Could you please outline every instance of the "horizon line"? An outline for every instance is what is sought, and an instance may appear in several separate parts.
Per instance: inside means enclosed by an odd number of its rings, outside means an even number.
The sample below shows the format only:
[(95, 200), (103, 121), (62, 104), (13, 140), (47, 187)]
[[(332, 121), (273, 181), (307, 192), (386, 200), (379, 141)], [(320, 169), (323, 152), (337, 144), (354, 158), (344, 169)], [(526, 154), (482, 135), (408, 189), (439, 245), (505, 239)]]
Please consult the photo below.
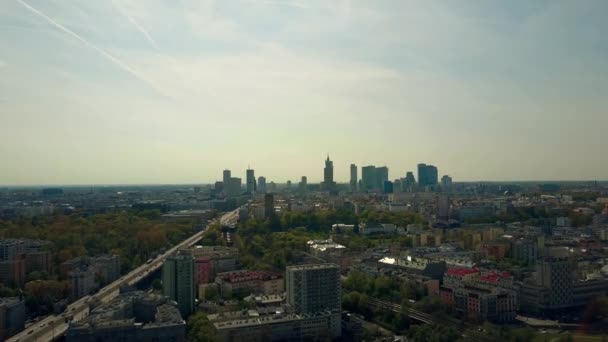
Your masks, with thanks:
[[(7, 184), (0, 184), (0, 188), (27, 188), (50, 187), (104, 187), (127, 186), (209, 186), (213, 186), (215, 182), (178, 182), (176, 183), (92, 183), (88, 184), (84, 183), (64, 184), (59, 183), (43, 184), (19, 184), (15, 185)], [(575, 180), (571, 179), (551, 180), (533, 179), (531, 180), (475, 180), (455, 181), (451, 182), (454, 184), (463, 183), (595, 183), (608, 183), (608, 179), (587, 179)], [(308, 182), (307, 185), (322, 184), (322, 180), (318, 182)], [(283, 185), (287, 183), (287, 181), (281, 182), (271, 181), (266, 183), (268, 184), (272, 182)], [(351, 183), (347, 181), (348, 182), (335, 182), (339, 185), (348, 185)], [(292, 181), (292, 184), (298, 184), (300, 181)]]

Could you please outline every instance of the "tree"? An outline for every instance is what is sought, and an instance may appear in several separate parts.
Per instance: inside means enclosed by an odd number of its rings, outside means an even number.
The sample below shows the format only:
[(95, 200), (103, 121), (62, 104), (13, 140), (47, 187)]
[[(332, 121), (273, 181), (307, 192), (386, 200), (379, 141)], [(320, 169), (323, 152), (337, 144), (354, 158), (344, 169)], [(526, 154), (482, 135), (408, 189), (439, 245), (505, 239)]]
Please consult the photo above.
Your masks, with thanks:
[(459, 336), (457, 332), (453, 328), (442, 325), (432, 324), (426, 324), (420, 325), (412, 326), (409, 331), (409, 336), (415, 341), (424, 341), (449, 342), (457, 340)]
[(14, 297), (18, 295), (18, 294), (17, 290), (15, 290), (6, 286), (2, 284), (0, 284), (0, 298), (7, 297)]
[(188, 320), (187, 327), (188, 328), (187, 332), (189, 341), (204, 342), (210, 342), (215, 340), (215, 328), (212, 323), (208, 320), (206, 315), (202, 312), (198, 312), (190, 316)]
[(161, 291), (162, 289), (162, 283), (160, 279), (155, 279), (152, 283), (152, 288), (156, 291)]

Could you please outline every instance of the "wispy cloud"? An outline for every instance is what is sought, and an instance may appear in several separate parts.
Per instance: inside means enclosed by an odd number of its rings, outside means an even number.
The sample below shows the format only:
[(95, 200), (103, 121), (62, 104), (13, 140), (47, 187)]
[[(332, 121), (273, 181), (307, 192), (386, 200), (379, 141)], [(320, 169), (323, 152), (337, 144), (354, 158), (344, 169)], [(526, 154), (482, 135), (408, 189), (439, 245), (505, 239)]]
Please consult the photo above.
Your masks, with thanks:
[(43, 18), (51, 24), (65, 33), (75, 38), (81, 42), (99, 53), (108, 60), (133, 76), (147, 84), (162, 95), (170, 97), (164, 90), (152, 81), (135, 70), (127, 64), (113, 55), (84, 38), (80, 35), (61, 24), (41, 11), (35, 8), (23, 0), (16, 0), (22, 5), (31, 12)]
[(283, 6), (294, 7), (304, 9), (308, 9), (309, 7), (303, 3), (298, 1), (274, 0), (249, 0), (249, 2), (252, 2), (271, 5)]
[(142, 27), (120, 4), (116, 1), (112, 1), (112, 3), (125, 18), (150, 42), (151, 46), (152, 45), (157, 49), (159, 49), (159, 45), (157, 43), (152, 37), (147, 30)]

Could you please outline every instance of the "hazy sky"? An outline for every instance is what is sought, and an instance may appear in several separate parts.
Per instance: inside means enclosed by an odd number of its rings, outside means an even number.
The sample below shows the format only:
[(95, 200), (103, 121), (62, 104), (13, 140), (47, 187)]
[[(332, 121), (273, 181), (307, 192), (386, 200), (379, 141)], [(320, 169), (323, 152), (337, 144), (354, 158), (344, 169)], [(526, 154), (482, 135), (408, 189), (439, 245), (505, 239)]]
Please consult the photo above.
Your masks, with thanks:
[(224, 167), (243, 178), (248, 164), (259, 174), (277, 182), (296, 181), (305, 174), (311, 182), (320, 180), (327, 151), (334, 161), (336, 180), (346, 182), (350, 163), (388, 165), (391, 179), (402, 176), (419, 162), (437, 164), (440, 174), (450, 174), (455, 180), (608, 179), (608, 0), (434, 1), (220, 0), (216, 1), (180, 0), (0, 0), (0, 184), (198, 183), (219, 180)]

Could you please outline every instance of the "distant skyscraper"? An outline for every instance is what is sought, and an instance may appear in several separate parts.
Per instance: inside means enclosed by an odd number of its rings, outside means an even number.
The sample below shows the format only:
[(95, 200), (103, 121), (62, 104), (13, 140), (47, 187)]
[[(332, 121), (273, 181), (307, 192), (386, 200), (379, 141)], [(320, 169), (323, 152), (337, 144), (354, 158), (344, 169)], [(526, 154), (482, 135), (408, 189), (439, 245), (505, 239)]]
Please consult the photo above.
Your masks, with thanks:
[(302, 192), (306, 191), (307, 187), (307, 178), (306, 176), (302, 176), (299, 185), (299, 190)]
[(418, 164), (418, 182), (420, 187), (423, 188), (427, 186), (431, 186), (432, 187), (438, 185), (438, 171), (436, 167), (432, 165), (427, 165), (423, 163)]
[(241, 178), (231, 177), (228, 181), (228, 186), (224, 185), (224, 190), (227, 196), (237, 196), (241, 194)]
[(168, 257), (163, 265), (162, 273), (163, 287), (163, 295), (164, 295), (176, 301), (183, 317), (186, 318), (194, 311), (195, 300), (194, 279), (194, 260), (191, 254), (187, 252), (177, 252), (179, 253)]
[(406, 174), (404, 187), (405, 187), (406, 190), (411, 190), (411, 188), (415, 185), (416, 181), (413, 172), (409, 171)]
[(442, 190), (446, 192), (450, 192), (452, 189), (452, 179), (450, 176), (446, 175), (444, 175), (441, 179), (441, 184)]
[(341, 291), (339, 266), (332, 264), (309, 264), (305, 265), (288, 266), (286, 269), (286, 279), (287, 301), (298, 313), (307, 314), (312, 314), (327, 311), (341, 313)]
[(351, 164), (350, 167), (350, 185), (352, 193), (357, 191), (358, 177), (357, 173), (358, 173), (357, 167), (355, 164)]
[(367, 191), (375, 189), (376, 185), (376, 167), (372, 165), (368, 166), (366, 166), (362, 167), (362, 189), (360, 190), (367, 190)]
[(436, 186), (438, 183), (438, 168), (432, 165), (428, 165), (427, 168), (428, 175), (429, 185), (434, 186)]
[(266, 218), (268, 218), (274, 216), (275, 211), (274, 210), (274, 194), (272, 193), (266, 193), (264, 200), (264, 213)]
[(388, 173), (388, 168), (385, 166), (381, 167), (376, 168), (376, 188), (379, 189), (383, 189), (384, 183), (384, 182), (389, 180)]
[(333, 171), (333, 163), (329, 158), (329, 154), (325, 162), (324, 175), (324, 179), (323, 186), (325, 190), (333, 190), (335, 183), (334, 184)]
[(227, 169), (223, 171), (223, 180), (224, 188), (225, 190), (228, 185), (229, 187), (229, 184), (231, 176), (231, 171)]
[(405, 178), (401, 178), (399, 179), (395, 179), (393, 182), (393, 192), (396, 193), (400, 193), (404, 191), (404, 188)]
[(387, 194), (392, 193), (393, 193), (394, 189), (394, 185), (393, 182), (386, 180), (383, 183), (383, 193)]
[(261, 193), (265, 193), (266, 191), (266, 178), (262, 176), (258, 177), (257, 191)]
[(253, 194), (256, 190), (256, 182), (255, 178), (254, 171), (253, 169), (247, 169), (246, 172), (247, 192)]

